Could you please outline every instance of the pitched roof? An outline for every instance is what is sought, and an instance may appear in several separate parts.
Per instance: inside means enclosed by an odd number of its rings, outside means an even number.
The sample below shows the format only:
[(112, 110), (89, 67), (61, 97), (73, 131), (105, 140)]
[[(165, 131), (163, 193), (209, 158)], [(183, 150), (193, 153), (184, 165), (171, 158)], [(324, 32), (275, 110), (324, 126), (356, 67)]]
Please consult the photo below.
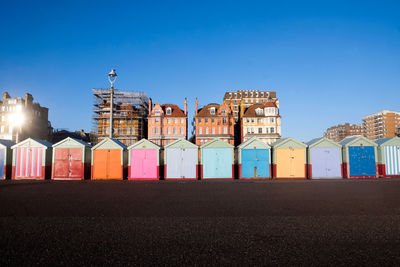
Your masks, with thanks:
[(314, 146), (320, 145), (321, 144), (326, 146), (326, 145), (330, 147), (331, 146), (341, 147), (341, 145), (340, 144), (329, 139), (325, 137), (321, 137), (319, 138), (315, 138), (306, 143), (310, 148)]
[(0, 144), (7, 147), (10, 147), (16, 144), (16, 143), (10, 140), (2, 139), (0, 139)]
[[(227, 112), (227, 114), (231, 115), (231, 111), (229, 107), (229, 106), (224, 105), (220, 105), (216, 103), (211, 103), (207, 105), (200, 109), (198, 109), (198, 113), (197, 113), (196, 117), (216, 117), (221, 116), (218, 114), (218, 110), (224, 106), (226, 108)], [(215, 109), (215, 114), (211, 114), (210, 110), (213, 106)]]
[(377, 143), (361, 135), (356, 135), (352, 136), (349, 136), (343, 139), (340, 143), (343, 146), (350, 145), (358, 140), (363, 140), (365, 142), (371, 144), (369, 145), (377, 146)]
[(68, 141), (70, 140), (80, 144), (84, 146), (91, 147), (91, 145), (79, 139), (71, 138), (72, 137), (68, 137), (60, 141), (53, 145), (53, 147), (56, 147), (63, 143)]
[[(180, 109), (177, 105), (173, 104), (164, 104), (160, 106), (163, 112), (164, 117), (186, 117), (186, 116), (183, 110)], [(166, 108), (171, 108), (171, 114), (167, 114), (166, 110), (168, 109)], [(153, 117), (153, 114), (152, 115)]]
[(263, 108), (270, 107), (276, 107), (276, 104), (272, 102), (267, 102), (263, 104), (260, 103), (251, 105), (251, 106), (247, 108), (243, 116), (244, 117), (255, 117), (260, 116), (258, 117), (263, 117), (265, 116), (264, 112), (261, 114), (256, 114), (255, 110), (258, 108), (265, 109)]

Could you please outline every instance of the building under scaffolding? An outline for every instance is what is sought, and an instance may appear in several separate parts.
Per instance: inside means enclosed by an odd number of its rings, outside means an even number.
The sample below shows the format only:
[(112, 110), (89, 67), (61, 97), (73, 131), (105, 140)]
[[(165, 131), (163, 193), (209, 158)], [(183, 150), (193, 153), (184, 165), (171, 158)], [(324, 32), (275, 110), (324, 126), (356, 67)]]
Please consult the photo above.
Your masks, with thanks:
[[(146, 137), (147, 131), (147, 126), (148, 106), (149, 100), (146, 94), (142, 92), (128, 92), (115, 89), (113, 97), (114, 106), (113, 111), (113, 137), (128, 146)], [(97, 134), (98, 142), (109, 136), (110, 118), (110, 89), (93, 89), (94, 100), (93, 131)]]

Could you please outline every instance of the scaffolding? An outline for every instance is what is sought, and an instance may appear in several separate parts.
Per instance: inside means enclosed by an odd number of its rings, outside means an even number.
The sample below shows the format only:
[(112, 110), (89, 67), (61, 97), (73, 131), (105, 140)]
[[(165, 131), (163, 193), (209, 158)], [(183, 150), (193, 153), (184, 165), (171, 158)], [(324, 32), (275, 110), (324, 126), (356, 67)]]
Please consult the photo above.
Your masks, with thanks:
[[(114, 130), (113, 137), (127, 145), (133, 144), (146, 136), (147, 132), (146, 123), (148, 112), (148, 107), (149, 99), (145, 93), (141, 92), (130, 92), (114, 89), (113, 102), (114, 103), (113, 110), (113, 126)], [(93, 123), (92, 127), (94, 132), (98, 135), (99, 141), (109, 135), (108, 131), (109, 127), (110, 109), (110, 89), (93, 89), (94, 104), (93, 105)]]

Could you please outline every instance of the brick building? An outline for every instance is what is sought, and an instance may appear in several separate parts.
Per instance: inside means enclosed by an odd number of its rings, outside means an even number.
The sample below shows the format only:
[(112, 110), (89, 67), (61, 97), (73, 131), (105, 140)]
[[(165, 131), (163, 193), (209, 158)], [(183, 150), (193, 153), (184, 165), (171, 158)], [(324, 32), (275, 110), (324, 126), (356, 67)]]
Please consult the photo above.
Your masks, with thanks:
[(355, 135), (364, 135), (363, 126), (359, 124), (355, 124), (345, 123), (346, 124), (341, 124), (328, 128), (324, 134), (324, 137), (336, 142), (339, 142), (345, 138), (345, 137)]
[(400, 126), (400, 112), (396, 112), (387, 110), (383, 110), (368, 116), (364, 117), (363, 120), (364, 135), (368, 138), (372, 140), (382, 138), (392, 137), (396, 136), (398, 129)]
[(33, 102), (34, 98), (30, 93), (25, 94), (25, 98), (19, 97), (11, 97), (6, 91), (3, 95), (2, 101), (0, 101), (0, 115), (1, 119), (0, 124), (0, 139), (4, 139), (16, 141), (21, 141), (27, 138), (31, 138), (51, 141), (52, 129), (51, 124), (48, 119), (48, 108), (43, 107), (38, 103)]
[(167, 104), (161, 105), (157, 102), (152, 108), (152, 103), (150, 98), (149, 106), (148, 129), (148, 140), (160, 146), (164, 146), (180, 138), (187, 139), (187, 101), (185, 97), (184, 104), (184, 110), (181, 110), (177, 105), (171, 104)]
[(281, 118), (279, 114), (279, 110), (276, 105), (272, 102), (267, 102), (260, 104), (255, 104), (247, 108), (244, 114), (241, 119), (241, 133), (242, 138), (241, 142), (245, 142), (252, 137), (256, 136), (265, 143), (270, 145), (275, 142), (281, 138)]
[(196, 145), (202, 145), (210, 141), (214, 138), (219, 138), (233, 145), (235, 140), (234, 137), (235, 132), (234, 131), (235, 120), (231, 110), (229, 106), (224, 104), (220, 105), (216, 103), (211, 103), (207, 105), (200, 109), (198, 109), (198, 101), (196, 97), (195, 108), (195, 127)]

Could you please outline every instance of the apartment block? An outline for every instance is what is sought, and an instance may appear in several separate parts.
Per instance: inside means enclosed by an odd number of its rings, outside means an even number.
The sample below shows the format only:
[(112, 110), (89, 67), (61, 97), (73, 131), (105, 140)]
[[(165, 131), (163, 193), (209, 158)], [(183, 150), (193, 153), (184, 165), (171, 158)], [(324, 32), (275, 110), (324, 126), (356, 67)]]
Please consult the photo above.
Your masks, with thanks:
[(31, 138), (51, 141), (52, 135), (52, 126), (48, 119), (48, 108), (42, 106), (38, 103), (33, 102), (34, 98), (30, 93), (26, 93), (24, 98), (20, 97), (12, 97), (6, 92), (5, 92), (0, 103), (0, 115), (1, 119), (0, 124), (0, 139), (5, 139), (19, 142), (27, 138)]
[(345, 138), (345, 137), (355, 135), (363, 135), (364, 133), (363, 126), (360, 124), (356, 124), (344, 123), (346, 124), (341, 124), (328, 128), (324, 134), (324, 137), (336, 142), (339, 142)]
[(184, 110), (180, 109), (177, 105), (173, 104), (167, 104), (161, 105), (157, 102), (152, 108), (152, 103), (151, 98), (149, 104), (148, 131), (148, 140), (160, 146), (164, 146), (175, 141), (180, 138), (187, 139), (187, 101), (185, 97), (184, 104)]
[(244, 142), (251, 138), (255, 136), (261, 140), (265, 143), (269, 145), (275, 142), (281, 138), (281, 118), (279, 114), (279, 110), (276, 105), (272, 102), (268, 102), (261, 104), (255, 104), (247, 108), (244, 114), (241, 119), (242, 139), (241, 141)]
[(211, 103), (207, 105), (200, 109), (198, 109), (198, 101), (196, 97), (195, 110), (195, 127), (196, 145), (201, 145), (205, 144), (215, 138), (219, 138), (233, 145), (234, 145), (235, 141), (234, 137), (235, 133), (234, 130), (235, 120), (231, 110), (229, 106), (224, 104), (221, 105), (217, 103)]
[[(147, 127), (148, 105), (149, 100), (146, 94), (142, 92), (131, 92), (115, 90), (113, 98), (113, 138), (118, 140), (128, 146), (135, 143), (143, 138), (146, 138), (147, 134)], [(110, 136), (110, 89), (93, 89), (94, 103), (93, 130), (97, 135), (97, 142), (101, 142), (105, 138)]]
[(363, 120), (364, 135), (368, 138), (372, 140), (382, 138), (393, 137), (397, 135), (400, 124), (400, 112), (391, 111), (387, 110), (383, 110), (368, 116), (364, 117)]

